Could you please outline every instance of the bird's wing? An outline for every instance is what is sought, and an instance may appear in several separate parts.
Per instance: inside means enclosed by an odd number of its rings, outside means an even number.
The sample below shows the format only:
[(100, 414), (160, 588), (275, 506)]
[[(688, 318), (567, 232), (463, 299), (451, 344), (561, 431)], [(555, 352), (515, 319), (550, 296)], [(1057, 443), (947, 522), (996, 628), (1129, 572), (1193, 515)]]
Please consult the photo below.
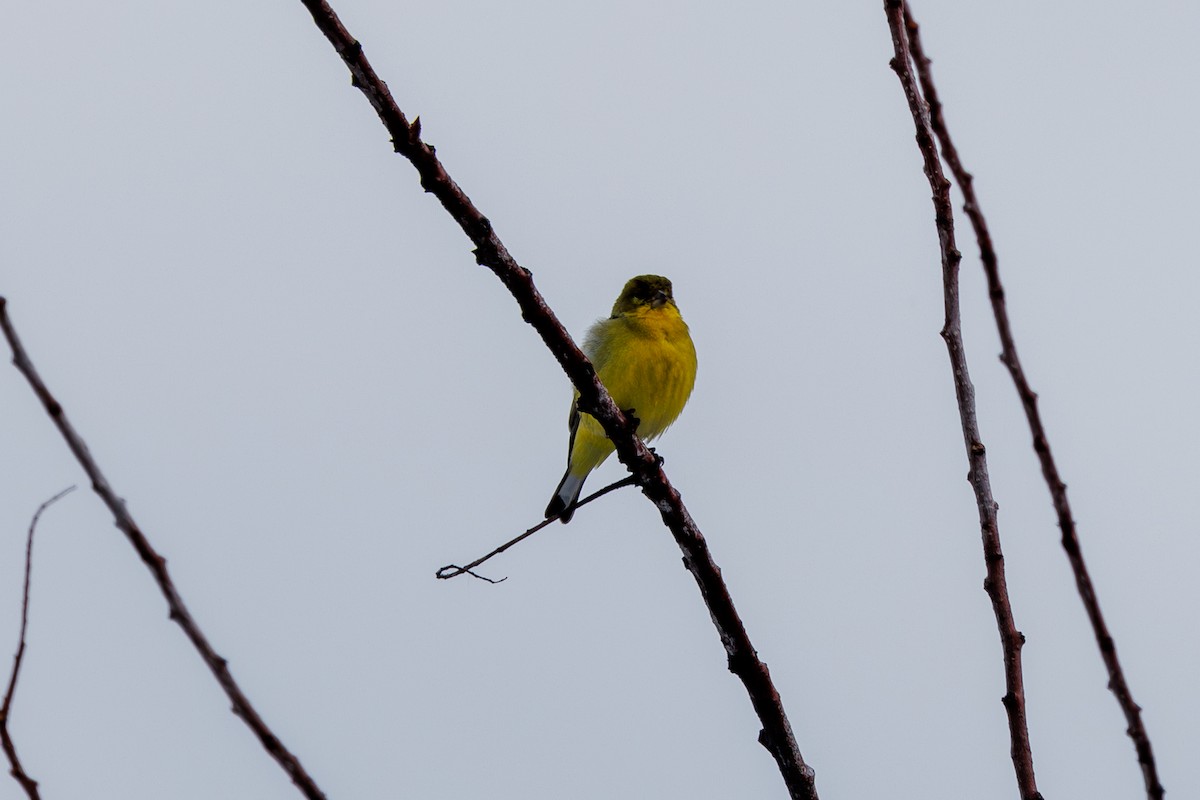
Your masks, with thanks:
[(569, 430), (570, 432), (568, 446), (568, 463), (573, 452), (576, 436), (581, 420), (581, 416), (577, 403), (579, 395), (577, 391), (574, 395), (569, 416)]
[[(597, 320), (589, 329), (584, 339), (581, 349), (592, 363), (598, 375), (608, 360), (610, 353), (610, 348), (605, 345), (607, 330), (615, 318), (610, 318)], [(581, 414), (578, 407), (579, 394), (576, 390), (573, 395), (568, 422), (570, 433), (568, 448), (568, 463), (574, 449), (574, 445), (581, 420)]]

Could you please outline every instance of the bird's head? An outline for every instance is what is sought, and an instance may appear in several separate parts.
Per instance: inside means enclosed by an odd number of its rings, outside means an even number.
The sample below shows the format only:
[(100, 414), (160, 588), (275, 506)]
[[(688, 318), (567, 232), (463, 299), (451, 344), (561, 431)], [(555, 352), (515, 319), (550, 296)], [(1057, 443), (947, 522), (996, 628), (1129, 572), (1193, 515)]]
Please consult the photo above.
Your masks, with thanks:
[(654, 275), (641, 275), (628, 280), (613, 307), (612, 316), (614, 317), (644, 309), (659, 309), (669, 304), (674, 305), (673, 293), (671, 281), (665, 277)]

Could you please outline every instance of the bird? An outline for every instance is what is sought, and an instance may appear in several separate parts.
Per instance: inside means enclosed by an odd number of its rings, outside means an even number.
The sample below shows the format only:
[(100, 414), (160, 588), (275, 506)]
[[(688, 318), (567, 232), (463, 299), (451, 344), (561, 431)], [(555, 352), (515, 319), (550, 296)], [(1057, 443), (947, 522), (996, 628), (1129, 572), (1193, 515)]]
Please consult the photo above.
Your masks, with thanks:
[[(697, 356), (691, 336), (674, 299), (671, 280), (658, 275), (639, 275), (628, 280), (613, 306), (610, 317), (596, 321), (587, 332), (582, 349), (594, 365), (597, 375), (619, 408), (637, 419), (637, 433), (646, 443), (660, 436), (679, 416), (692, 393), (697, 372)], [(568, 419), (570, 433), (567, 468), (545, 512), (546, 519), (557, 515), (564, 524), (571, 520), (585, 480), (615, 449), (599, 422), (578, 408), (579, 393), (575, 390)]]

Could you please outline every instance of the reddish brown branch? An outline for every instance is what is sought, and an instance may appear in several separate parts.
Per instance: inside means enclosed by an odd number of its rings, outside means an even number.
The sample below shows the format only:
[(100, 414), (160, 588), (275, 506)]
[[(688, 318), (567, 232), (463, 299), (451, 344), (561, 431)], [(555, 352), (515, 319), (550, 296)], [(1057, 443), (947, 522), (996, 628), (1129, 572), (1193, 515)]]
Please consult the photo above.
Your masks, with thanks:
[(991, 491), (985, 448), (979, 433), (973, 387), (969, 374), (961, 332), (959, 293), (959, 265), (962, 257), (956, 247), (954, 223), (948, 181), (943, 174), (926, 105), (911, 69), (903, 0), (885, 0), (885, 8), (894, 45), (894, 55), (890, 65), (899, 77), (916, 127), (916, 138), (932, 193), (942, 264), (945, 313), (945, 322), (941, 334), (947, 345), (969, 465), (968, 479), (974, 491), (980, 521), (987, 573), (984, 585), (993, 607), (1003, 648), (1006, 690), (1003, 702), (1008, 717), (1012, 757), (1022, 800), (1038, 800), (1026, 715), (1021, 659), (1024, 637), (1016, 627), (1008, 594), (997, 517), (997, 506)]
[(346, 30), (331, 7), (321, 0), (303, 0), (318, 26), (349, 68), (355, 86), (364, 93), (391, 136), (395, 150), (409, 159), (420, 175), (423, 189), (435, 195), (473, 243), (477, 262), (491, 270), (505, 285), (518, 303), (524, 319), (534, 327), (580, 393), (579, 407), (597, 419), (615, 445), (618, 458), (627, 467), (646, 496), (654, 503), (684, 554), (684, 563), (694, 576), (727, 652), (730, 670), (740, 678), (763, 725), (759, 741), (773, 754), (792, 798), (817, 798), (813, 771), (803, 761), (779, 697), (764, 663), (759, 659), (702, 535), (655, 457), (641, 441), (596, 377), (594, 369), (536, 290), (529, 272), (515, 261), (494, 232), (491, 225), (447, 173), (430, 146), (421, 140), (419, 121), (409, 123), (365, 57), (361, 45)]
[(931, 75), (931, 64), (922, 47), (918, 25), (906, 6), (905, 17), (912, 57), (930, 113), (932, 127), (941, 147), (941, 152), (964, 196), (964, 210), (974, 229), (989, 290), (989, 295), (1002, 346), (1001, 361), (1009, 370), (1025, 412), (1035, 448), (1062, 533), (1062, 545), (1067, 554), (1077, 586), (1109, 676), (1109, 684), (1127, 720), (1127, 733), (1133, 740), (1149, 800), (1162, 800), (1165, 791), (1159, 780), (1150, 741), (1141, 718), (1141, 708), (1134, 702), (1117, 655), (1114, 641), (1109, 633), (1088, 571), (1084, 562), (1064, 483), (1060, 477), (1040, 415), (1038, 397), (1029, 384), (1019, 359), (1006, 307), (1006, 296), (998, 271), (998, 261), (987, 224), (973, 188), (973, 177), (963, 166), (944, 120), (941, 103)]
[(0, 709), (0, 743), (10, 763), (10, 773), (23, 788), (30, 800), (40, 800), (37, 782), (26, 773), (19, 759), (7, 725), (25, 651), (29, 612), (33, 541), (36, 527), (41, 516), (47, 508), (78, 487), (70, 486), (43, 502), (34, 513), (27, 533), (19, 639), (7, 688)]
[(85, 443), (67, 418), (63, 409), (45, 385), (23, 347), (8, 317), (5, 298), (0, 297), (0, 325), (13, 353), (13, 363), (26, 379), (91, 481), (93, 489), (112, 513), (117, 527), (122, 531), (149, 569), (168, 604), (170, 618), (179, 624), (232, 702), (232, 709), (258, 737), (263, 747), (281, 766), (304, 795), (312, 800), (324, 800), (325, 796), (294, 755), (289, 751), (261, 718), (230, 673), (226, 660), (216, 653), (186, 607), (167, 570), (166, 561), (151, 545), (126, 508), (123, 500), (117, 496), (91, 455)]

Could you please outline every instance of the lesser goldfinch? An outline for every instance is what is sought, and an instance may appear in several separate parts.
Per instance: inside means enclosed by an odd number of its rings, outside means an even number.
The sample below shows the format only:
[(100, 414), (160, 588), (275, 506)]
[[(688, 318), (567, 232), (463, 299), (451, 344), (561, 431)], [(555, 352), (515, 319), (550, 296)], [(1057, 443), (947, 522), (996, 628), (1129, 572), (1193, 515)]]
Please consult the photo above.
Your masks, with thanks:
[[(679, 416), (691, 394), (697, 371), (697, 357), (689, 331), (674, 300), (671, 281), (658, 275), (640, 275), (629, 280), (613, 306), (610, 318), (598, 320), (588, 331), (582, 349), (594, 365), (597, 374), (619, 408), (638, 418), (638, 435), (647, 443), (662, 434)], [(568, 467), (546, 510), (546, 518), (558, 514), (563, 523), (570, 521), (586, 477), (616, 449), (594, 417), (580, 412), (577, 406), (579, 394), (575, 391), (569, 417)]]

